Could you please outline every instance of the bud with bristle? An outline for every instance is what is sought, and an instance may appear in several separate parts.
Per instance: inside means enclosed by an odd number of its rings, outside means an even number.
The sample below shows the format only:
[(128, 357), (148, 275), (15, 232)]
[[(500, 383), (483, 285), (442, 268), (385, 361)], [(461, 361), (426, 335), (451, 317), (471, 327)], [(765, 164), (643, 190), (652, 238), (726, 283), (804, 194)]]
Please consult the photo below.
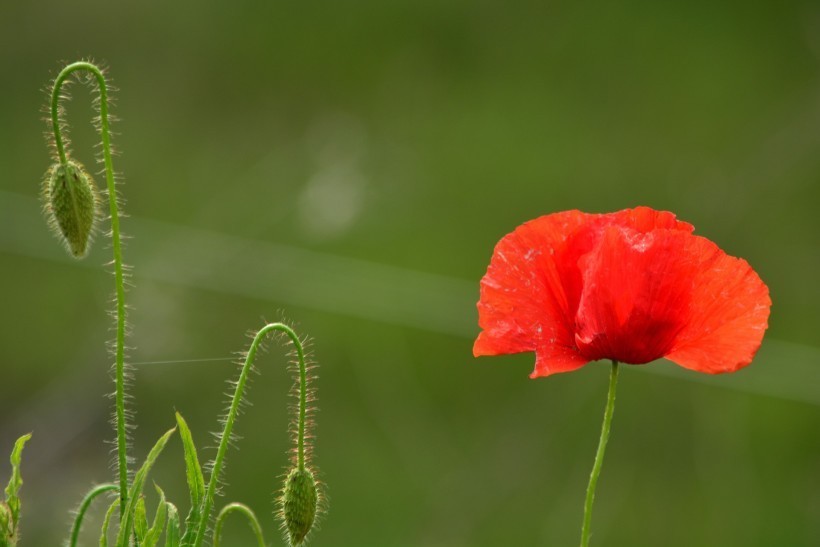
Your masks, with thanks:
[(317, 484), (312, 472), (307, 469), (300, 469), (296, 466), (290, 472), (286, 479), (280, 500), (280, 507), (281, 513), (291, 546), (301, 545), (304, 541), (314, 523), (317, 511), (319, 496)]
[(87, 253), (98, 215), (99, 196), (94, 182), (79, 163), (68, 159), (65, 164), (56, 163), (48, 171), (43, 188), (44, 210), (49, 222), (56, 234), (61, 238), (72, 255), (76, 258), (82, 258)]

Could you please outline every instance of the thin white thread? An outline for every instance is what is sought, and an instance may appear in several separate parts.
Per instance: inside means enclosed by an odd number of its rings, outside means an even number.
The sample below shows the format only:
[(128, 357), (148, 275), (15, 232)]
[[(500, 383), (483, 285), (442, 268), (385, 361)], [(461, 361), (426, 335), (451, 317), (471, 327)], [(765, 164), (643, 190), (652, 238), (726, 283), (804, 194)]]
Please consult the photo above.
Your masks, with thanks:
[(236, 359), (233, 357), (217, 357), (215, 358), (204, 358), (188, 359), (166, 360), (145, 361), (135, 362), (129, 362), (129, 365), (135, 366), (142, 365), (176, 364), (204, 363), (207, 362), (217, 362), (221, 361), (226, 362), (232, 362)]

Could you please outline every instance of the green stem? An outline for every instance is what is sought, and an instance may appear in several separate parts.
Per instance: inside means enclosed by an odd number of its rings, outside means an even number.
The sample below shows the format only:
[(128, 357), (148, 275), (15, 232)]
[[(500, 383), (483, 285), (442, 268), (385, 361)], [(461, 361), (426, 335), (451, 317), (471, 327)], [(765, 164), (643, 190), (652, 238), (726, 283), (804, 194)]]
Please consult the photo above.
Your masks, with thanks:
[(89, 507), (96, 497), (105, 493), (118, 490), (118, 486), (113, 483), (107, 483), (92, 488), (86, 495), (77, 511), (77, 514), (72, 529), (69, 543), (69, 547), (76, 547), (83, 520)]
[(67, 158), (61, 132), (61, 125), (59, 117), (59, 108), (60, 96), (59, 91), (64, 81), (70, 73), (68, 70), (73, 65), (69, 65), (61, 72), (54, 84), (52, 89), (51, 106), (51, 111), (52, 131), (54, 138), (54, 143), (61, 165), (65, 166), (67, 162)]
[(221, 536), (223, 523), (228, 514), (232, 512), (238, 512), (246, 516), (257, 540), (259, 547), (265, 547), (265, 544), (262, 531), (261, 526), (252, 510), (246, 505), (239, 503), (230, 503), (224, 507), (219, 513), (216, 519), (213, 541), (213, 547), (219, 547), (221, 543)]
[(76, 62), (65, 67), (58, 75), (53, 86), (51, 101), (51, 115), (56, 149), (61, 163), (65, 165), (67, 160), (60, 128), (59, 111), (60, 90), (66, 79), (76, 71), (88, 71), (96, 78), (99, 90), (100, 132), (102, 143), (104, 164), (109, 200), (116, 294), (116, 339), (115, 343), (116, 421), (120, 506), (121, 518), (126, 505), (128, 488), (127, 449), (127, 439), (125, 419), (124, 372), (125, 307), (124, 298), (124, 278), (118, 208), (112, 157), (108, 107), (108, 92), (104, 75), (98, 67), (89, 62)]
[(584, 510), (584, 515), (582, 528), (581, 547), (588, 547), (589, 543), (591, 518), (596, 486), (601, 470), (606, 447), (608, 441), (611, 423), (614, 411), (615, 399), (618, 375), (618, 362), (613, 360), (610, 375), (609, 387), (603, 422), (598, 446), (592, 471), (587, 489)]
[(204, 505), (194, 543), (194, 547), (200, 547), (203, 543), (217, 486), (234, 424), (241, 404), (247, 379), (257, 351), (260, 344), (268, 333), (274, 331), (282, 332), (288, 336), (296, 349), (300, 376), (297, 452), (297, 463), (300, 470), (304, 470), (305, 466), (304, 443), (307, 393), (307, 377), (303, 346), (295, 332), (288, 326), (282, 323), (272, 323), (264, 326), (255, 336), (249, 349), (237, 383), (230, 407), (224, 423), (224, 427), (205, 495)]

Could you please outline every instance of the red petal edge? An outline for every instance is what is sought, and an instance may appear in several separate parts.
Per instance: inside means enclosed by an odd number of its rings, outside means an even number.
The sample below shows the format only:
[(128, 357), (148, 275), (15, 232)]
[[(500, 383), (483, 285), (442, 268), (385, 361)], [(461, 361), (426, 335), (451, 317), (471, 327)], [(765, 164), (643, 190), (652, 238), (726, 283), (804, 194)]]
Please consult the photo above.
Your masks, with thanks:
[(749, 364), (759, 348), (768, 325), (771, 302), (768, 288), (745, 260), (729, 256), (712, 242), (702, 237), (692, 236), (688, 248), (688, 253), (697, 260), (697, 272), (694, 276), (691, 303), (683, 329), (679, 332), (672, 349), (665, 357), (685, 368), (711, 374), (733, 372)]
[(575, 210), (544, 216), (526, 223), (500, 240), (496, 246), (486, 274), (481, 281), (481, 295), (478, 304), (479, 324), (482, 329), (474, 345), (473, 352), (475, 356), (504, 354), (535, 351), (537, 355), (533, 377), (577, 369), (588, 361), (577, 354), (574, 341), (574, 317), (573, 300), (577, 303), (577, 295), (568, 294), (565, 279), (568, 274), (568, 265), (562, 262), (568, 251), (568, 238), (587, 222), (590, 215)]

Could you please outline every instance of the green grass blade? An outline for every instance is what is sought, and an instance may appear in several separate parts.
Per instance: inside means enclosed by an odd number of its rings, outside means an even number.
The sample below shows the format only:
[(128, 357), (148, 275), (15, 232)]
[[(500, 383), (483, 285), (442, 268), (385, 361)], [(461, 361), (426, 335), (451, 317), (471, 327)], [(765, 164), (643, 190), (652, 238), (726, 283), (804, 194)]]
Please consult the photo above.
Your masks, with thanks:
[(108, 543), (108, 533), (112, 516), (119, 506), (119, 498), (110, 505), (106, 513), (101, 529), (101, 533), (99, 543), (100, 547), (107, 547)]
[(147, 534), (148, 528), (147, 517), (144, 499), (141, 495), (137, 501), (134, 512), (134, 534), (137, 541), (141, 544)]
[(177, 411), (176, 418), (184, 451), (187, 481), (190, 493), (191, 508), (186, 521), (186, 532), (182, 539), (182, 544), (187, 544), (198, 527), (200, 518), (205, 490), (204, 478), (191, 432), (184, 418)]
[(160, 537), (165, 527), (168, 510), (165, 494), (159, 486), (155, 485), (156, 490), (160, 496), (160, 501), (156, 511), (153, 523), (151, 527), (144, 536), (142, 547), (156, 547)]
[(205, 492), (204, 477), (198, 459), (196, 450), (190, 430), (184, 418), (177, 411), (176, 418), (185, 454), (186, 472), (188, 484), (191, 496), (191, 501), (193, 505), (200, 505)]
[(149, 453), (144, 463), (134, 476), (131, 488), (129, 492), (126, 510), (123, 516), (123, 520), (120, 525), (117, 541), (117, 546), (127, 546), (129, 537), (133, 528), (136, 505), (137, 501), (140, 497), (145, 481), (150, 470), (167, 443), (171, 435), (175, 432), (176, 428), (172, 428), (160, 438)]
[(166, 534), (166, 540), (165, 547), (180, 547), (180, 522), (177, 507), (172, 503), (167, 501), (168, 511), (168, 522)]

